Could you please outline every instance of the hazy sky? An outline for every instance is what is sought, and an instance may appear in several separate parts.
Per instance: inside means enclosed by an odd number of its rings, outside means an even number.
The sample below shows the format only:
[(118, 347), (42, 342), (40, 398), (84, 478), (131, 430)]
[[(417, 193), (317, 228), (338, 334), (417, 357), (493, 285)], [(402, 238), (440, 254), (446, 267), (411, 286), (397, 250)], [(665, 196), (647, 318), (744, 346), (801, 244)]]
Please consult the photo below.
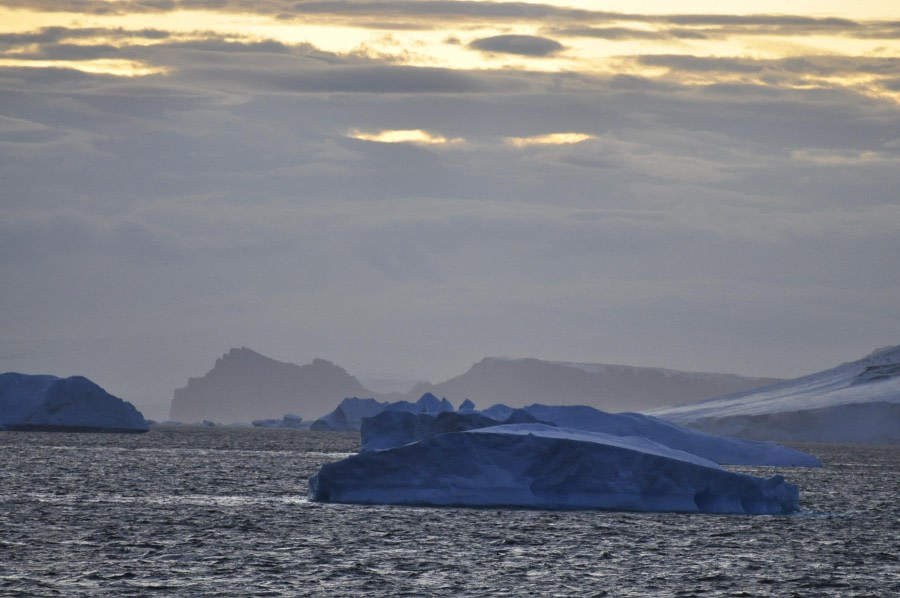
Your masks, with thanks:
[(165, 417), (173, 389), (206, 372), (229, 347), (246, 345), (270, 357), (302, 364), (319, 355), (358, 375), (393, 374), (441, 382), (488, 354), (794, 377), (900, 342), (900, 9), (895, 1), (567, 2), (208, 0), (0, 0), (0, 371), (86, 375), (156, 418)]

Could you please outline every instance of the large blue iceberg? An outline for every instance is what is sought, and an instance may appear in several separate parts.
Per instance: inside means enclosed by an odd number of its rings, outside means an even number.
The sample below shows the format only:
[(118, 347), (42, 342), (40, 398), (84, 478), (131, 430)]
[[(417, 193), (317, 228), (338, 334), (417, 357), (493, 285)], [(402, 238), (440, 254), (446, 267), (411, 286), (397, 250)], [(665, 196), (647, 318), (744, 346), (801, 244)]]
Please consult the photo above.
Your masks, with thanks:
[(150, 426), (140, 412), (130, 403), (110, 394), (89, 379), (79, 376), (64, 378), (48, 375), (30, 375), (18, 373), (0, 374), (0, 430), (42, 431), (117, 432), (137, 433), (146, 432)]
[(325, 466), (308, 482), (311, 500), (338, 503), (561, 509), (590, 509), (751, 514), (785, 514), (799, 509), (798, 489), (777, 475), (767, 479), (726, 471), (715, 462), (638, 437), (623, 437), (538, 424), (510, 424), (436, 435), (410, 444), (389, 449), (364, 452)]
[(557, 426), (621, 437), (629, 436), (642, 437), (668, 447), (700, 456), (720, 464), (742, 465), (818, 467), (822, 464), (813, 456), (791, 448), (771, 443), (720, 436), (688, 428), (649, 416), (635, 413), (607, 413), (588, 406), (551, 406), (536, 404), (520, 409), (513, 409), (499, 404), (485, 411), (445, 412), (436, 414), (384, 411), (375, 416), (362, 419), (361, 429), (362, 451), (400, 446), (442, 433), (461, 431), (508, 423), (545, 423)]

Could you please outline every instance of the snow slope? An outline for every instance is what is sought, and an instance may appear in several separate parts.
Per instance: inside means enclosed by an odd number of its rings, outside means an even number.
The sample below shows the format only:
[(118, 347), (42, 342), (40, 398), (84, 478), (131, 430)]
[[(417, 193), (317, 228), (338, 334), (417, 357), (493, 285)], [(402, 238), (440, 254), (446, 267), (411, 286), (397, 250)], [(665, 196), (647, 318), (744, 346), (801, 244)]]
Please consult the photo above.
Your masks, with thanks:
[(345, 503), (564, 509), (589, 509), (724, 513), (786, 513), (799, 509), (798, 489), (777, 475), (766, 479), (726, 471), (711, 461), (654, 443), (646, 438), (622, 437), (535, 424), (514, 424), (437, 435), (419, 442), (386, 450), (365, 452), (325, 466), (309, 480), (309, 496), (316, 501)]
[(110, 394), (88, 379), (80, 376), (62, 378), (46, 375), (31, 375), (16, 373), (0, 374), (0, 429), (15, 430), (58, 430), (110, 432), (145, 432), (150, 428), (142, 415), (133, 405)]
[(650, 410), (648, 414), (670, 421), (715, 433), (762, 439), (825, 442), (900, 443), (900, 345), (879, 350), (862, 359), (820, 372), (760, 389), (696, 403)]
[(819, 467), (821, 463), (815, 457), (794, 449), (766, 442), (722, 436), (688, 428), (660, 419), (636, 413), (606, 413), (587, 406), (563, 406), (531, 405), (523, 409), (540, 420), (559, 426), (604, 433), (616, 436), (631, 436), (644, 437), (663, 445), (700, 456), (721, 464), (744, 465)]

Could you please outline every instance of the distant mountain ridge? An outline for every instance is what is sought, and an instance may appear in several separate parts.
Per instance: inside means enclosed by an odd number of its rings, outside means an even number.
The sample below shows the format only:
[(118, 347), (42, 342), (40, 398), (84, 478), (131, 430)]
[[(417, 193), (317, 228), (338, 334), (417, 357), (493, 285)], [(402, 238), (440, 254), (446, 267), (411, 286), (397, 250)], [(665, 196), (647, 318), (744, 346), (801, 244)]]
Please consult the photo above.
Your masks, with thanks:
[(169, 419), (183, 422), (216, 421), (225, 423), (244, 422), (295, 414), (312, 421), (331, 412), (347, 397), (360, 397), (393, 402), (405, 400), (414, 403), (427, 393), (447, 398), (456, 406), (468, 398), (483, 407), (498, 403), (519, 407), (536, 403), (553, 404), (583, 404), (607, 411), (632, 411), (699, 400), (770, 384), (778, 380), (769, 378), (750, 378), (728, 374), (696, 373), (654, 368), (544, 361), (532, 358), (516, 359), (488, 357), (475, 364), (465, 373), (439, 384), (421, 383), (407, 393), (377, 393), (365, 388), (361, 382), (342, 368), (324, 359), (316, 359), (304, 366), (278, 361), (243, 347), (231, 349), (216, 361), (214, 367), (202, 377), (189, 378), (187, 385), (174, 391)]
[(515, 359), (495, 357), (488, 357), (473, 365), (466, 373), (439, 384), (419, 384), (409, 394), (410, 398), (429, 392), (456, 402), (469, 398), (483, 408), (499, 402), (513, 407), (523, 407), (534, 403), (575, 405), (581, 404), (612, 412), (632, 411), (696, 401), (768, 385), (781, 380), (773, 378), (756, 378), (727, 374), (677, 371), (671, 369), (617, 365), (547, 361), (530, 358)]
[(170, 412), (170, 419), (185, 422), (196, 422), (210, 420), (227, 423), (248, 422), (263, 418), (280, 418), (286, 414), (297, 414), (308, 420), (330, 411), (345, 397), (371, 395), (357, 379), (338, 366), (324, 359), (315, 359), (309, 364), (301, 366), (268, 358), (246, 347), (232, 349), (217, 360), (213, 368), (202, 377), (190, 378), (186, 386), (175, 390)]
[(808, 442), (900, 443), (900, 345), (880, 349), (859, 360), (846, 363), (833, 368), (752, 391), (734, 394), (696, 403), (650, 410), (648, 414), (709, 432), (765, 440), (782, 440)]

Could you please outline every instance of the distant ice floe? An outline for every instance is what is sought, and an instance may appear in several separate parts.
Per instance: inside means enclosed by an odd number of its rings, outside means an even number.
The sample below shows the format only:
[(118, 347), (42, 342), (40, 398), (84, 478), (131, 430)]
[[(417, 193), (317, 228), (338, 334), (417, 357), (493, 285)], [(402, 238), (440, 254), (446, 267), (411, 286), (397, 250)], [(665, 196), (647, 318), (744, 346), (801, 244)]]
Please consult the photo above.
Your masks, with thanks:
[(250, 423), (255, 427), (266, 428), (297, 429), (304, 429), (310, 427), (311, 422), (304, 422), (301, 416), (293, 414), (286, 414), (280, 419), (264, 419), (254, 420)]

